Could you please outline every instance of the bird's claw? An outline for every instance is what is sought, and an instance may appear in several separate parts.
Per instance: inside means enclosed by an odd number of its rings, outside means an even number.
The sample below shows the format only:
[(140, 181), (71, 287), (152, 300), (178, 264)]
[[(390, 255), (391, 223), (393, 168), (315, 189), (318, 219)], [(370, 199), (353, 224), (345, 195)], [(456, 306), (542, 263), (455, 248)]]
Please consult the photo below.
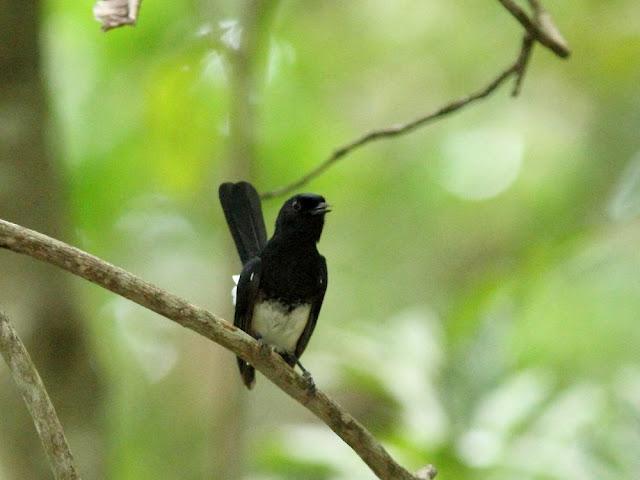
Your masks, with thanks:
[(317, 389), (316, 386), (315, 382), (313, 378), (309, 372), (305, 370), (302, 374), (302, 376), (307, 385), (307, 389), (311, 395), (315, 394)]
[(269, 357), (273, 350), (271, 346), (263, 341), (262, 338), (258, 338), (257, 341), (258, 342), (260, 355), (263, 357)]

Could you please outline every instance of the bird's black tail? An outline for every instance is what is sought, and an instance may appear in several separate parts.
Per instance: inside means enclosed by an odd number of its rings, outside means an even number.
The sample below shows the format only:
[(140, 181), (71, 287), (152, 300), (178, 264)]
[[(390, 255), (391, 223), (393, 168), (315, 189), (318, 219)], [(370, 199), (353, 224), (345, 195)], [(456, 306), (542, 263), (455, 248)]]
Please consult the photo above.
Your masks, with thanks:
[(243, 265), (249, 260), (257, 255), (266, 243), (266, 230), (259, 195), (253, 186), (247, 182), (231, 183), (227, 182), (220, 185), (219, 190), (219, 198), (230, 230)]
[(255, 384), (255, 371), (254, 367), (239, 357), (237, 359), (238, 365), (243, 382), (248, 389), (252, 389)]
[[(219, 190), (219, 196), (224, 214), (243, 265), (259, 254), (266, 243), (266, 230), (259, 196), (254, 187), (246, 182), (232, 183), (228, 182), (220, 185)], [(247, 388), (251, 389), (255, 383), (255, 368), (239, 357), (237, 361), (242, 379)]]

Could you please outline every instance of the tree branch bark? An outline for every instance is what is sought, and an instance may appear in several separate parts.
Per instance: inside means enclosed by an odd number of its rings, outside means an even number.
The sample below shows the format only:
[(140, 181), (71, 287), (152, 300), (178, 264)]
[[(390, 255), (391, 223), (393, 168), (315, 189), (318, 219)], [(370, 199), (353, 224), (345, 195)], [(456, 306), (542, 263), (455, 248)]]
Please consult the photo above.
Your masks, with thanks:
[(53, 472), (56, 480), (80, 480), (80, 476), (60, 422), (43, 383), (24, 345), (6, 316), (0, 311), (0, 353), (9, 367), (12, 376), (32, 418)]
[(422, 469), (419, 476), (412, 474), (396, 462), (376, 439), (355, 419), (325, 394), (319, 390), (312, 394), (308, 391), (306, 381), (284, 362), (279, 355), (273, 352), (263, 353), (254, 339), (219, 316), (191, 304), (179, 297), (137, 277), (121, 268), (117, 267), (83, 251), (42, 234), (0, 219), (0, 247), (33, 257), (61, 268), (126, 298), (210, 339), (249, 362), (282, 390), (312, 412), (326, 424), (352, 448), (381, 480), (413, 480), (435, 477), (435, 468)]

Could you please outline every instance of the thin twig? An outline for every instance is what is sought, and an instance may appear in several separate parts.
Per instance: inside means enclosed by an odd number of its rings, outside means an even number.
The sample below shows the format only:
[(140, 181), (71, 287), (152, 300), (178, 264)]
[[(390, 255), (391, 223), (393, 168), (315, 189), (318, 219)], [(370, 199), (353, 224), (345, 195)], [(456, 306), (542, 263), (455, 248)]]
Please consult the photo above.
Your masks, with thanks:
[(55, 477), (58, 480), (81, 480), (62, 427), (42, 381), (24, 345), (6, 316), (0, 311), (0, 353), (6, 362), (13, 378), (30, 413)]
[(521, 50), (520, 63), (516, 71), (516, 78), (511, 96), (515, 97), (519, 95), (527, 68), (535, 43), (532, 37), (527, 33), (524, 34)]
[(335, 150), (331, 156), (297, 180), (280, 188), (261, 194), (261, 198), (268, 199), (280, 196), (293, 191), (320, 175), (340, 159), (355, 150), (371, 142), (403, 135), (408, 133), (426, 124), (458, 111), (471, 104), (488, 96), (513, 75), (517, 75), (520, 83), (524, 74), (532, 48), (531, 42), (524, 40), (516, 60), (480, 90), (453, 101), (428, 114), (424, 115), (406, 123), (370, 131), (359, 138)]
[(457, 111), (476, 101), (488, 96), (513, 74), (517, 77), (511, 96), (517, 96), (520, 92), (523, 80), (535, 41), (539, 42), (564, 59), (570, 55), (569, 47), (556, 26), (551, 17), (538, 0), (528, 0), (534, 12), (534, 20), (530, 19), (528, 14), (512, 0), (498, 0), (522, 25), (526, 31), (522, 46), (516, 62), (500, 74), (482, 89), (467, 96), (449, 103), (434, 112), (427, 114), (407, 123), (370, 131), (359, 138), (337, 149), (325, 160), (297, 180), (280, 188), (260, 194), (262, 199), (269, 199), (292, 192), (320, 175), (339, 160), (353, 151), (364, 145), (377, 140), (403, 135), (434, 120), (441, 118)]
[(220, 317), (194, 305), (179, 297), (139, 278), (124, 270), (78, 249), (34, 231), (0, 219), (0, 247), (50, 263), (103, 287), (200, 334), (226, 348), (250, 363), (277, 386), (312, 412), (326, 424), (354, 450), (381, 480), (414, 480), (419, 479), (397, 463), (377, 440), (360, 423), (320, 390), (310, 393), (307, 382), (283, 361), (280, 356), (272, 352), (263, 354), (258, 344), (253, 338)]
[(525, 29), (534, 39), (549, 49), (561, 58), (567, 58), (571, 52), (566, 41), (561, 34), (549, 14), (544, 10), (539, 1), (535, 0), (529, 0), (534, 9), (538, 8), (541, 13), (538, 19), (532, 20), (526, 12), (512, 0), (498, 0), (505, 8)]

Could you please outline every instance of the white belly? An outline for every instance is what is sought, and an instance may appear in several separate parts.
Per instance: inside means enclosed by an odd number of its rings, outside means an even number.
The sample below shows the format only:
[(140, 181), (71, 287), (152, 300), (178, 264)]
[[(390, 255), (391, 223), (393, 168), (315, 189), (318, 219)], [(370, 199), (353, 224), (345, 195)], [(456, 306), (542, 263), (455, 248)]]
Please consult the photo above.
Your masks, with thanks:
[(283, 352), (294, 353), (298, 340), (304, 329), (308, 320), (311, 308), (309, 304), (303, 304), (297, 307), (290, 312), (277, 301), (269, 301), (257, 304), (254, 309), (253, 315), (252, 328), (255, 333), (259, 335), (264, 343), (274, 346), (278, 351)]

